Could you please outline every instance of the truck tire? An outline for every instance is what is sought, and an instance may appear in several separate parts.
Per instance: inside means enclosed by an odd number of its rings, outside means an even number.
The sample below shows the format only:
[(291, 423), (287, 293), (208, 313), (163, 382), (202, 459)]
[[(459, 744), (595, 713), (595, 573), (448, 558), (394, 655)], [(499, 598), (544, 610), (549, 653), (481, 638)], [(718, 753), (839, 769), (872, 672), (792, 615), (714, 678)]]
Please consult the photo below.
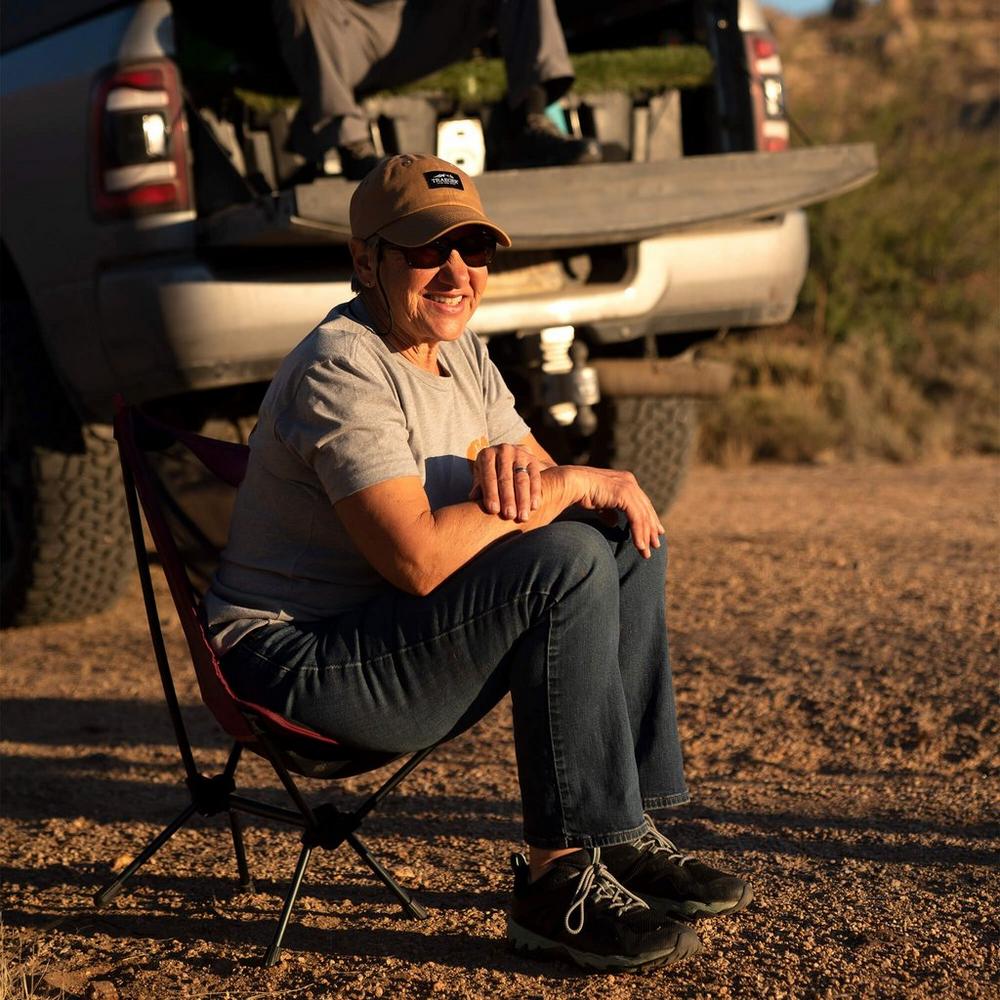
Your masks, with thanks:
[(96, 428), (81, 422), (68, 402), (39, 343), (29, 306), (21, 302), (3, 305), (2, 444), (3, 497), (0, 536), (2, 547), (2, 598), (0, 623), (3, 627), (49, 623), (77, 618), (107, 608), (119, 593), (133, 563), (116, 449), (109, 428)]
[(688, 469), (697, 421), (696, 401), (691, 397), (663, 396), (616, 396), (604, 398), (598, 406), (598, 425), (591, 451), (591, 464), (632, 471), (659, 513), (664, 514), (677, 497)]

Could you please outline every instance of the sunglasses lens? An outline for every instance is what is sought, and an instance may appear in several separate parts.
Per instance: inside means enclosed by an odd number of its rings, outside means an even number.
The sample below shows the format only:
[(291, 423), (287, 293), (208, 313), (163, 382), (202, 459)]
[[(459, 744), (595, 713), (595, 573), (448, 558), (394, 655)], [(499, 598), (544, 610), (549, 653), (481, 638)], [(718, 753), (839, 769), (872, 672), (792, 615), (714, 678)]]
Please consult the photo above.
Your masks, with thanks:
[(481, 231), (454, 240), (442, 239), (422, 246), (410, 248), (397, 247), (403, 254), (409, 268), (430, 269), (442, 267), (450, 256), (453, 250), (457, 250), (467, 267), (486, 267), (494, 261), (496, 250), (496, 237), (491, 232)]
[(441, 267), (450, 255), (451, 246), (442, 246), (440, 241), (422, 246), (413, 248), (406, 248), (403, 252), (408, 266), (412, 268), (429, 269)]
[(496, 246), (496, 241), (494, 237), (484, 234), (466, 237), (456, 242), (456, 247), (467, 266), (474, 267), (482, 267), (491, 264), (495, 258)]

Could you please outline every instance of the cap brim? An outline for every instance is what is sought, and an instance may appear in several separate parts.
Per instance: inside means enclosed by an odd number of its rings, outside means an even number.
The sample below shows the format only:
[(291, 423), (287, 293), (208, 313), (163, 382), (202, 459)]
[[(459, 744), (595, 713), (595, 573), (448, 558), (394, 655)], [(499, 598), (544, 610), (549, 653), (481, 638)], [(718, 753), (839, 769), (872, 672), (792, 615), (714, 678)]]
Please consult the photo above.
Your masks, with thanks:
[(507, 233), (483, 215), (473, 212), (467, 206), (435, 205), (418, 211), (394, 221), (376, 233), (393, 244), (405, 247), (423, 246), (464, 225), (481, 225), (495, 232), (500, 246), (511, 247), (511, 240)]

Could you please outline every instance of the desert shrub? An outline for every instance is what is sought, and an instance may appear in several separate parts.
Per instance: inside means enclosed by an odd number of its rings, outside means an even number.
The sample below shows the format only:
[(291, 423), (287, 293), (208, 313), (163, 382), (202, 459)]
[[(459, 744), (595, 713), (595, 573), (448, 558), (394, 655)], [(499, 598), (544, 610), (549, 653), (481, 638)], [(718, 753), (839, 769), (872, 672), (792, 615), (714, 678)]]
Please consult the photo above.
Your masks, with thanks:
[(803, 329), (790, 326), (776, 336), (774, 331), (759, 331), (713, 346), (708, 352), (733, 364), (737, 373), (732, 391), (718, 403), (703, 408), (700, 447), (702, 457), (724, 465), (758, 460), (817, 461), (837, 456), (849, 459), (871, 457), (900, 461), (948, 454), (956, 450), (956, 423), (953, 416), (924, 397), (910, 378), (896, 369), (890, 346), (877, 338), (851, 338), (843, 342), (825, 342)]
[(998, 147), (994, 135), (968, 134), (953, 128), (947, 132), (927, 126), (904, 99), (896, 99), (890, 108), (881, 109), (870, 132), (879, 147), (880, 175), (867, 187), (817, 207), (811, 214), (812, 255), (809, 281), (801, 302), (807, 311), (822, 307), (821, 328), (837, 340), (874, 332), (888, 336), (895, 350), (905, 355), (916, 343), (912, 333), (914, 321), (955, 322), (967, 329), (996, 318), (996, 284), (971, 282), (976, 275), (996, 273), (996, 253), (1000, 239), (1000, 203), (998, 183)]

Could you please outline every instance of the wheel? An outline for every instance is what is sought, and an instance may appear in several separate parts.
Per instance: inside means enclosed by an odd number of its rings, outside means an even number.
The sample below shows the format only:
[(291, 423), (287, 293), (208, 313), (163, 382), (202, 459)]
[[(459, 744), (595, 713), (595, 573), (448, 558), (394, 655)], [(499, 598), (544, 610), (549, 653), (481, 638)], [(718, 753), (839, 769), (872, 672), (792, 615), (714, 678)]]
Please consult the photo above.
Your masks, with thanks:
[(696, 401), (689, 397), (620, 396), (604, 398), (598, 406), (598, 425), (591, 448), (590, 460), (593, 464), (632, 471), (660, 514), (664, 514), (676, 498), (688, 469), (697, 421)]
[(0, 622), (3, 626), (39, 624), (76, 618), (108, 607), (119, 593), (133, 562), (116, 448), (109, 431), (81, 423), (62, 391), (40, 344), (29, 307), (21, 302), (2, 304), (3, 347), (0, 432), (3, 489), (0, 513), (0, 543), (2, 550), (2, 598)]

